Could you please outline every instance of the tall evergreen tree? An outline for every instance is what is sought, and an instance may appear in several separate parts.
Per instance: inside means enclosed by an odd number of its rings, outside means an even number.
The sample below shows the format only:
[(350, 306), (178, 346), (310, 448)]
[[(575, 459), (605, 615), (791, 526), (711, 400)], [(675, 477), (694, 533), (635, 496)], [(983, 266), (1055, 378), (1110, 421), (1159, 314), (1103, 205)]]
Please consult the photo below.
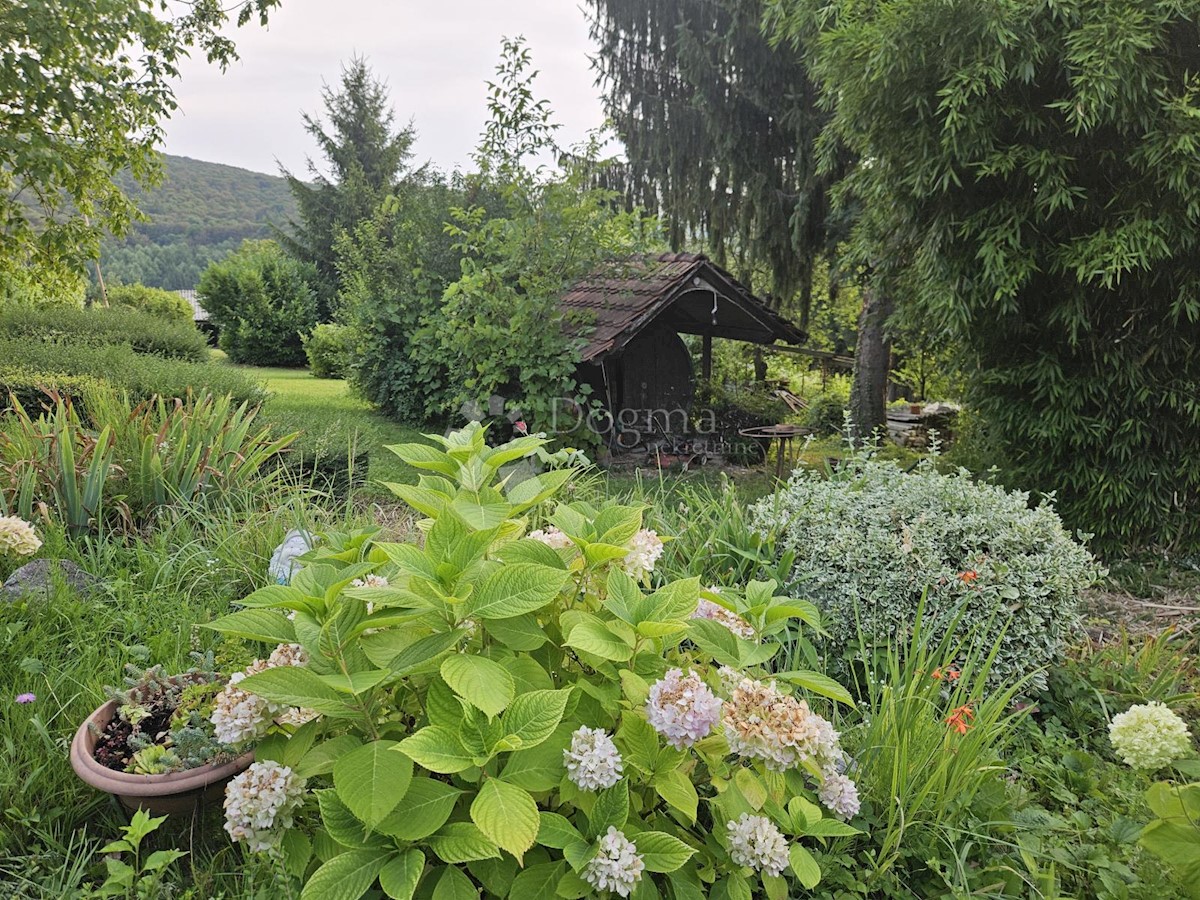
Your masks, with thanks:
[(304, 114), (304, 126), (316, 141), (326, 164), (324, 170), (311, 158), (307, 161), (310, 183), (282, 169), (299, 207), (299, 221), (291, 221), (291, 234), (280, 234), (280, 241), (290, 253), (316, 267), (321, 320), (328, 320), (338, 288), (337, 254), (334, 246), (341, 235), (367, 220), (407, 174), (416, 134), (412, 123), (398, 129), (386, 85), (375, 77), (365, 59), (356, 57), (343, 67), (339, 89), (324, 86), (322, 94), (328, 126), (318, 117)]
[(627, 149), (627, 198), (663, 218), (671, 244), (677, 249), (689, 241), (704, 241), (716, 259), (745, 279), (766, 271), (755, 288), (771, 293), (777, 305), (806, 323), (811, 295), (813, 260), (826, 247), (829, 224), (828, 186), (834, 173), (821, 173), (814, 147), (824, 119), (799, 53), (788, 46), (772, 47), (762, 32), (760, 0), (590, 0), (593, 36), (601, 45), (596, 64), (606, 92), (607, 111)]

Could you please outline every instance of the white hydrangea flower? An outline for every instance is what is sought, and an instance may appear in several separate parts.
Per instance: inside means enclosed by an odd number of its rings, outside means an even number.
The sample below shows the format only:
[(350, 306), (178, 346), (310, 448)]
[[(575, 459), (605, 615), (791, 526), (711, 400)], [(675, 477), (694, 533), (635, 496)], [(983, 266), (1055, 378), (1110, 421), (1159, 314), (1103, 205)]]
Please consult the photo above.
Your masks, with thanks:
[(274, 722), (278, 725), (285, 726), (299, 727), (318, 718), (321, 714), (316, 710), (305, 708), (292, 707), (285, 710), (274, 718)]
[(389, 580), (385, 577), (371, 573), (360, 579), (356, 578), (351, 581), (351, 586), (358, 588), (364, 587), (371, 588), (385, 588), (389, 586)]
[(256, 660), (242, 672), (232, 675), (222, 692), (216, 698), (210, 720), (214, 727), (214, 734), (219, 742), (237, 747), (256, 741), (264, 735), (272, 723), (279, 717), (289, 724), (303, 723), (297, 718), (310, 711), (283, 712), (284, 708), (239, 687), (240, 683), (247, 677), (279, 666), (305, 666), (308, 661), (308, 654), (300, 644), (279, 644), (267, 660)]
[(32, 525), (23, 519), (15, 516), (0, 516), (0, 553), (10, 553), (15, 556), (21, 557), (33, 555), (42, 545), (42, 541), (38, 538)]
[(1109, 726), (1110, 741), (1119, 756), (1131, 767), (1150, 770), (1160, 769), (1178, 759), (1192, 755), (1190, 732), (1185, 722), (1161, 702), (1153, 701), (1147, 704), (1134, 705), (1124, 712), (1115, 716)]
[(738, 820), (727, 822), (730, 858), (738, 865), (745, 866), (772, 876), (779, 876), (789, 864), (788, 847), (787, 841), (775, 824), (766, 817), (742, 813)]
[(622, 777), (623, 763), (620, 755), (610, 736), (602, 729), (583, 726), (573, 733), (571, 747), (563, 752), (568, 778), (581, 789), (587, 791), (601, 790), (615, 785)]
[(622, 897), (628, 897), (642, 877), (645, 865), (634, 844), (621, 832), (611, 825), (606, 834), (600, 839), (598, 852), (583, 870), (582, 877), (598, 891), (613, 891)]
[(841, 756), (838, 734), (827, 720), (811, 711), (806, 702), (782, 693), (775, 684), (743, 678), (733, 691), (722, 709), (726, 740), (733, 752), (747, 759), (761, 759), (769, 770), (782, 771), (795, 767), (810, 759), (823, 768), (830, 766)]
[(636, 580), (640, 580), (646, 575), (653, 571), (655, 564), (663, 552), (663, 542), (654, 530), (642, 529), (631, 540), (628, 553), (624, 559), (622, 565), (627, 574)]
[(238, 685), (247, 677), (271, 668), (266, 661), (257, 660), (244, 671), (233, 674), (223, 690), (216, 698), (210, 720), (214, 728), (214, 735), (219, 742), (237, 747), (256, 741), (265, 734), (279, 708), (263, 698), (242, 689)]
[(705, 598), (700, 598), (696, 610), (690, 618), (712, 620), (722, 625), (738, 636), (748, 640), (754, 638), (755, 634), (754, 630), (750, 623), (740, 616), (716, 603)]
[(550, 526), (545, 529), (537, 529), (532, 531), (527, 535), (530, 539), (538, 541), (554, 549), (565, 549), (573, 546), (572, 540), (563, 532), (555, 526)]
[(302, 803), (305, 783), (293, 773), (292, 769), (273, 761), (254, 762), (248, 769), (231, 780), (226, 789), (224, 805), (226, 822), (224, 827), (234, 842), (245, 842), (252, 851), (269, 851), (277, 847), (284, 830), (292, 826), (294, 813)]
[(818, 798), (823, 805), (841, 819), (848, 820), (859, 812), (860, 802), (856, 783), (847, 776), (832, 769), (828, 769), (823, 772), (823, 779), (818, 792)]
[(646, 707), (647, 720), (671, 745), (680, 750), (688, 748), (711, 733), (720, 720), (722, 704), (697, 674), (690, 672), (685, 676), (679, 668), (673, 668), (651, 686)]

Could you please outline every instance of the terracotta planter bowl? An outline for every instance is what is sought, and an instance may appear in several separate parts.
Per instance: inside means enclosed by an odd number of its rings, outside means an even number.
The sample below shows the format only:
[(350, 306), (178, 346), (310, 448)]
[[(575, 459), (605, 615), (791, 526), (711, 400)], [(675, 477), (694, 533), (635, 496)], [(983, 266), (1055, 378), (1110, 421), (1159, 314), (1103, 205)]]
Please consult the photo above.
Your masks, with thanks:
[(139, 775), (109, 769), (95, 759), (94, 752), (99, 735), (116, 713), (117, 701), (110, 701), (93, 712), (77, 731), (71, 743), (70, 760), (73, 769), (84, 782), (97, 789), (114, 796), (130, 811), (141, 809), (159, 815), (170, 813), (191, 813), (206, 802), (220, 802), (226, 783), (236, 775), (248, 768), (255, 758), (252, 750), (230, 762), (217, 766), (205, 766), (181, 772), (161, 775)]

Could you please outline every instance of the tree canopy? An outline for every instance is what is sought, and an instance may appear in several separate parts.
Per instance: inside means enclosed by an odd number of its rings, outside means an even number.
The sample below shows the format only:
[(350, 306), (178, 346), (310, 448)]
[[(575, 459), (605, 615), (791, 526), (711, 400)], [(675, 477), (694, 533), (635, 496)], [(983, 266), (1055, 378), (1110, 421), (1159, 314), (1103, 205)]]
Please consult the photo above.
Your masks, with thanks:
[(829, 224), (828, 186), (835, 171), (821, 173), (814, 147), (824, 119), (801, 55), (789, 45), (772, 46), (762, 31), (760, 0), (588, 0), (593, 14), (593, 34), (601, 46), (596, 62), (606, 93), (606, 109), (625, 145), (628, 159), (625, 189), (630, 202), (662, 217), (671, 245), (678, 250), (690, 240), (707, 243), (716, 259), (807, 322), (814, 260), (826, 247)]
[(181, 60), (196, 48), (211, 62), (223, 66), (236, 57), (234, 43), (221, 31), (231, 18), (240, 26), (256, 18), (263, 24), (279, 0), (242, 0), (228, 7), (215, 0), (201, 0), (177, 7), (153, 0), (16, 0), (0, 5), (0, 232), (0, 297), (7, 293), (9, 283), (23, 283), (31, 266), (45, 287), (75, 287), (82, 263), (95, 258), (104, 232), (123, 234), (137, 214), (135, 205), (116, 179), (126, 168), (140, 184), (152, 183), (159, 172), (155, 149), (163, 137), (162, 122), (176, 107), (172, 86)]
[(313, 115), (304, 114), (305, 128), (316, 141), (324, 159), (325, 169), (309, 158), (308, 167), (311, 183), (283, 170), (298, 207), (299, 219), (291, 222), (291, 233), (281, 235), (282, 244), (294, 255), (315, 267), (319, 277), (318, 290), (323, 304), (322, 319), (328, 318), (330, 305), (338, 287), (336, 243), (340, 235), (368, 219), (405, 176), (417, 133), (411, 124), (398, 128), (386, 85), (375, 77), (365, 59), (355, 58), (343, 68), (338, 89), (325, 85), (322, 95), (328, 125)]
[(1200, 33), (1194, 8), (1171, 0), (1044, 0), (1038, 4), (1017, 0), (837, 0), (770, 0), (767, 21), (779, 39), (807, 45), (832, 113), (831, 133), (862, 159), (845, 184), (864, 210), (856, 228), (860, 247), (889, 261), (898, 272), (898, 305), (951, 337), (964, 351), (972, 399), (1015, 484), (1057, 492), (1060, 509), (1070, 523), (1097, 532), (1101, 542), (1200, 542), (1200, 266)]

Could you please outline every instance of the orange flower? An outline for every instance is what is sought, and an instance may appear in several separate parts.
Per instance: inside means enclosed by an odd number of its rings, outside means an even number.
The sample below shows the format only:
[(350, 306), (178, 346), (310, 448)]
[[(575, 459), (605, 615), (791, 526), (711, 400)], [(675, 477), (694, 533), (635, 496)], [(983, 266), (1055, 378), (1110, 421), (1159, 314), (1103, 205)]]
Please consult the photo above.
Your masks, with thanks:
[(939, 681), (945, 678), (952, 680), (957, 680), (960, 676), (960, 672), (953, 668), (948, 668), (943, 672), (942, 668), (939, 667), (931, 673), (931, 677)]
[(968, 571), (961, 572), (958, 577), (962, 581), (966, 584), (969, 584), (978, 579), (978, 573), (974, 570), (966, 570)]
[(975, 717), (969, 705), (965, 705), (951, 711), (950, 715), (947, 717), (946, 722), (950, 727), (958, 731), (959, 735), (965, 735), (970, 725), (970, 721)]

